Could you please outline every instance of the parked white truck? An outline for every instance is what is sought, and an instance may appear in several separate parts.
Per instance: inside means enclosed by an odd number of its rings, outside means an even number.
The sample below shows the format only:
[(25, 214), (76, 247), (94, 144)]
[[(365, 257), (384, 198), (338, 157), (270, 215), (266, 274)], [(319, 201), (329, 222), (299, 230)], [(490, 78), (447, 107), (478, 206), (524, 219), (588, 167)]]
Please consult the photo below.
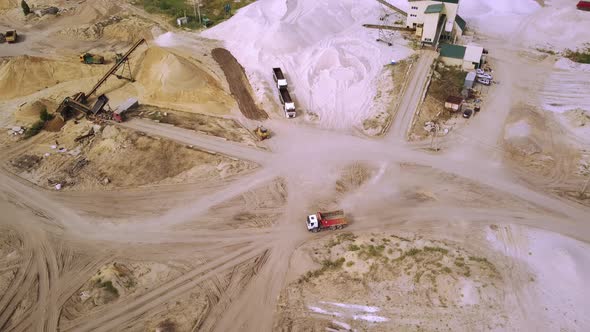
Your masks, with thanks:
[(277, 89), (287, 88), (288, 84), (287, 85), (287, 81), (281, 69), (281, 68), (276, 67), (274, 68), (273, 69), (273, 77), (277, 85)]
[(288, 91), (288, 84), (286, 79), (283, 73), (281, 68), (275, 67), (273, 70), (273, 77), (279, 92), (279, 98), (283, 107), (283, 111), (284, 111), (287, 118), (292, 118), (296, 117), (296, 112), (295, 105)]
[(296, 111), (295, 104), (292, 100), (287, 88), (282, 88), (280, 89), (279, 90), (279, 97), (282, 104), (283, 105), (283, 109), (287, 118), (294, 118), (296, 115)]

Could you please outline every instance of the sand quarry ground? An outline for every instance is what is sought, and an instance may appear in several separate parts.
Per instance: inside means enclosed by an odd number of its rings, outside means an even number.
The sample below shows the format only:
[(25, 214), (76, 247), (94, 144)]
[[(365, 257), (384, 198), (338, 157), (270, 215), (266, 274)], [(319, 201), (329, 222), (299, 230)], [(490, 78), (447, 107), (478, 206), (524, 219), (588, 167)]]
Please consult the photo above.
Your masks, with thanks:
[[(540, 49), (558, 51), (587, 44), (590, 14), (574, 10), (571, 1), (465, 1), (460, 10), (472, 29), (463, 39), (489, 48), (496, 83), (482, 92), (482, 111), (470, 119), (451, 117), (435, 141), (420, 131), (438, 107), (426, 91), (435, 52), (412, 49), (409, 35), (392, 34), (393, 47), (375, 41), (378, 31), (363, 29), (362, 23), (378, 23), (385, 10), (373, 1), (259, 0), (212, 29), (200, 33), (176, 30), (165, 18), (149, 14), (123, 1), (28, 1), (35, 10), (52, 4), (62, 9), (58, 16), (23, 17), (17, 1), (0, 0), (0, 30), (17, 29), (22, 37), (18, 44), (0, 44), (0, 137), (0, 331), (585, 331), (590, 330), (588, 280), (590, 276), (590, 194), (580, 194), (590, 175), (590, 101), (587, 93), (590, 69)], [(111, 77), (101, 89), (113, 108), (132, 96), (141, 102), (127, 122), (53, 119), (39, 135), (28, 139), (11, 134), (13, 126), (31, 127), (44, 109), (52, 113), (64, 97), (90, 89), (114, 61), (115, 53), (127, 50), (138, 37), (148, 39), (131, 57), (133, 83)], [(327, 209), (344, 209), (350, 224), (342, 231), (308, 233), (304, 222), (307, 214)], [(272, 80), (271, 66), (283, 67), (299, 110), (297, 119), (284, 119)], [(108, 64), (92, 66), (78, 63), (79, 52), (103, 54)], [(260, 143), (251, 132), (260, 123), (271, 129), (272, 139)], [(406, 1), (394, 0), (394, 4), (407, 9)]]

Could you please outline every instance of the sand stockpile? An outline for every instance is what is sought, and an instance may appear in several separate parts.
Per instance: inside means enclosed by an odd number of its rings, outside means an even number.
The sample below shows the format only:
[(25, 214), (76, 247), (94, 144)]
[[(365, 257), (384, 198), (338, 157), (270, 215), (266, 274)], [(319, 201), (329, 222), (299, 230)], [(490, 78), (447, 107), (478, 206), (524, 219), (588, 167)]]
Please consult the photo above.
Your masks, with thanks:
[(154, 47), (147, 50), (139, 67), (139, 71), (137, 75), (137, 82), (144, 88), (140, 92), (142, 100), (155, 103), (192, 104), (206, 104), (210, 110), (221, 109), (227, 109), (233, 104), (233, 100), (222, 88), (219, 82), (211, 75), (190, 60), (158, 47)]
[(28, 95), (33, 93), (67, 81), (71, 81), (103, 74), (106, 68), (99, 66), (91, 66), (82, 64), (77, 62), (55, 61), (37, 57), (25, 56), (19, 56), (11, 59), (0, 65), (0, 100), (5, 100)]
[(229, 20), (203, 32), (205, 37), (223, 40), (227, 48), (245, 69), (260, 102), (269, 90), (276, 96), (271, 67), (281, 66), (289, 81), (289, 89), (299, 109), (318, 113), (321, 126), (344, 128), (362, 125), (363, 120), (375, 114), (372, 108), (378, 78), (384, 66), (394, 59), (398, 61), (409, 56), (413, 51), (405, 46), (406, 42), (399, 35), (394, 48), (375, 41), (378, 32), (364, 28), (361, 24), (378, 21), (383, 12), (377, 1), (326, 1), (304, 0), (291, 1), (277, 0), (259, 0), (241, 10)]

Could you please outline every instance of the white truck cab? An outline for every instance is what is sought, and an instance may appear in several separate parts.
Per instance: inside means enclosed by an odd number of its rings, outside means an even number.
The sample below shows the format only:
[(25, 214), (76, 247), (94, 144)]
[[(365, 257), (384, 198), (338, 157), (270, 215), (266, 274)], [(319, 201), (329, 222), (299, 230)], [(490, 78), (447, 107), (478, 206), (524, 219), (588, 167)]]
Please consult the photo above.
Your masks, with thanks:
[(295, 104), (292, 102), (288, 103), (285, 103), (284, 108), (285, 114), (287, 118), (294, 118), (296, 117), (296, 113)]
[(310, 231), (318, 228), (319, 226), (319, 222), (317, 218), (317, 215), (313, 214), (311, 215), (309, 215), (307, 219), (307, 227)]

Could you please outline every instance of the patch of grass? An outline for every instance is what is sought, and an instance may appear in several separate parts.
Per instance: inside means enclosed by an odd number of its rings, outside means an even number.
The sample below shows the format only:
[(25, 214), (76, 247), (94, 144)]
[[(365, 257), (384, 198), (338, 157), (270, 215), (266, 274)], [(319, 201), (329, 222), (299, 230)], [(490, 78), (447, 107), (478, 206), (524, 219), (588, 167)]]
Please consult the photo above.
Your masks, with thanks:
[(348, 261), (347, 263), (346, 261), (346, 266), (348, 266), (349, 267), (354, 265), (356, 263), (353, 261)]
[(363, 249), (359, 255), (366, 258), (372, 258), (381, 257), (385, 247), (384, 245), (380, 245), (376, 246), (374, 245), (370, 245), (363, 248)]
[(457, 67), (443, 66), (437, 66), (427, 93), (439, 101), (444, 102), (448, 96), (454, 95), (452, 96), (460, 95), (463, 88), (464, 82), (466, 75), (467, 74)]
[(393, 235), (389, 235), (392, 237), (402, 241), (408, 242), (412, 241), (406, 238), (395, 235), (391, 234)]
[(469, 260), (481, 263), (489, 263), (489, 261), (484, 257), (469, 256)]
[(442, 272), (449, 274), (453, 273), (452, 272), (452, 270), (448, 267), (444, 267), (443, 269), (442, 267)]
[(299, 278), (298, 282), (300, 283), (307, 282), (314, 278), (316, 278), (322, 275), (326, 272), (331, 270), (335, 270), (341, 268), (345, 261), (345, 257), (341, 257), (334, 261), (328, 260), (323, 260), (321, 263), (322, 267), (320, 269), (309, 271), (305, 274)]
[(564, 56), (569, 59), (575, 62), (587, 64), (590, 64), (590, 47), (588, 47), (585, 49), (572, 50), (568, 49), (564, 51)]
[(554, 50), (542, 48), (536, 48), (537, 51), (543, 53), (549, 54), (551, 55), (555, 55), (558, 53), (554, 51)]
[(327, 248), (331, 248), (335, 246), (340, 244), (340, 241), (337, 240), (333, 238), (328, 241), (328, 243), (324, 246)]
[(352, 233), (348, 232), (344, 233), (342, 233), (337, 235), (338, 240), (342, 242), (347, 241), (352, 241), (356, 240), (357, 236)]
[(40, 120), (36, 122), (31, 126), (31, 127), (26, 130), (24, 138), (29, 138), (34, 136), (38, 134), (43, 128), (45, 124), (45, 121)]
[(454, 264), (459, 267), (463, 267), (465, 266), (465, 262), (462, 260), (457, 260), (459, 259), (455, 260)]
[(35, 122), (31, 127), (26, 130), (25, 134), (25, 138), (29, 138), (34, 136), (38, 134), (44, 127), (46, 123), (47, 122), (51, 120), (55, 117), (53, 114), (48, 113), (46, 108), (45, 108), (40, 112), (39, 121)]
[(360, 250), (360, 247), (358, 245), (354, 244), (350, 244), (348, 247), (348, 251), (356, 251)]
[(426, 246), (422, 249), (427, 252), (439, 252), (443, 254), (444, 255), (448, 253), (448, 250), (440, 247), (434, 247)]

